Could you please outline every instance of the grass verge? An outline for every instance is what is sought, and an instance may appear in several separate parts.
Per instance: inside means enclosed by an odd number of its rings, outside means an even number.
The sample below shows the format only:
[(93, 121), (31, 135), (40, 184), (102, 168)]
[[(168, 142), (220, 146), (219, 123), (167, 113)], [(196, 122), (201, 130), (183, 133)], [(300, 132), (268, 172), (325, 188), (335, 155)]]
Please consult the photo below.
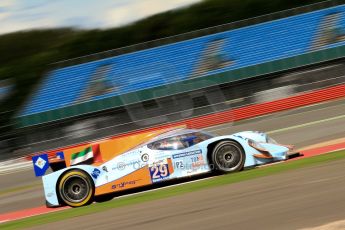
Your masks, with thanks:
[(108, 202), (93, 204), (89, 206), (79, 208), (69, 209), (61, 211), (23, 219), (2, 224), (0, 224), (0, 229), (12, 229), (25, 228), (34, 226), (53, 222), (75, 217), (104, 211), (110, 209), (144, 202), (178, 195), (212, 187), (230, 184), (279, 173), (308, 166), (311, 166), (327, 162), (345, 158), (345, 150), (335, 152), (317, 156), (270, 166), (257, 169), (249, 170), (238, 173), (224, 175), (206, 180), (198, 181), (191, 183), (173, 187), (167, 187), (166, 189), (156, 190), (127, 197), (112, 200)]

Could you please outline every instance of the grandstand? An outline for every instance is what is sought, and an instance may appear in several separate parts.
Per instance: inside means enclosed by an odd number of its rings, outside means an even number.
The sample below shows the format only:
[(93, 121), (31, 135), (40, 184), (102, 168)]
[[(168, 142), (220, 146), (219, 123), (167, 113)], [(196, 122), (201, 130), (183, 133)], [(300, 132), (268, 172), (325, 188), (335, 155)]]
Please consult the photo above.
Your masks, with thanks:
[[(345, 7), (344, 5), (334, 7), (307, 13), (236, 29), (148, 49), (94, 61), (56, 69), (49, 72), (38, 90), (24, 107), (19, 115), (23, 126), (37, 123), (41, 121), (38, 117), (49, 117), (45, 121), (55, 120), (78, 115), (88, 112), (88, 109), (80, 109), (76, 112), (70, 112), (73, 106), (90, 102), (102, 104), (101, 110), (127, 104), (125, 95), (135, 92), (139, 92), (174, 83), (187, 81), (191, 79), (213, 76), (219, 78), (219, 74), (271, 62), (344, 45)], [(68, 111), (60, 111), (58, 116), (50, 117), (49, 112), (68, 107)], [(230, 82), (239, 78), (234, 77), (225, 79)], [(139, 97), (139, 101), (145, 100)]]

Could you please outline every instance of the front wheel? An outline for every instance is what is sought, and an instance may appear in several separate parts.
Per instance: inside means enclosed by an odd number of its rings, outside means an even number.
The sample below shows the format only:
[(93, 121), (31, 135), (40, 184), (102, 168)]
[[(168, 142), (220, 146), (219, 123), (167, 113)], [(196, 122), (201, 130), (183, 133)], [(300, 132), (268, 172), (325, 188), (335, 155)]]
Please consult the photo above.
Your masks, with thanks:
[(85, 172), (78, 170), (71, 170), (64, 174), (63, 175), (58, 184), (58, 193), (63, 202), (68, 205), (72, 207), (79, 207), (91, 203), (93, 198), (94, 192), (94, 187), (91, 178)]
[(212, 162), (214, 165), (214, 169), (219, 172), (224, 173), (239, 171), (243, 169), (245, 161), (245, 154), (241, 145), (234, 141), (222, 141), (217, 144), (213, 150), (211, 160), (212, 158)]

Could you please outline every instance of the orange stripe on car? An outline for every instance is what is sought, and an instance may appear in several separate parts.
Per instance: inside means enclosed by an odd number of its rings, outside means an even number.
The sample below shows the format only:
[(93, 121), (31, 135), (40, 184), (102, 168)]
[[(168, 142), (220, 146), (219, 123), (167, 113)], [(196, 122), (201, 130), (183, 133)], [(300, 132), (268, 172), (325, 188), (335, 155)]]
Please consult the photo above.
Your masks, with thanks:
[(173, 164), (171, 158), (169, 158), (167, 159), (168, 165), (168, 169), (170, 174), (171, 174), (175, 171), (174, 170)]
[(147, 166), (142, 168), (141, 168), (123, 177), (95, 188), (95, 195), (99, 195), (104, 194), (115, 192), (138, 187), (152, 184), (149, 170)]

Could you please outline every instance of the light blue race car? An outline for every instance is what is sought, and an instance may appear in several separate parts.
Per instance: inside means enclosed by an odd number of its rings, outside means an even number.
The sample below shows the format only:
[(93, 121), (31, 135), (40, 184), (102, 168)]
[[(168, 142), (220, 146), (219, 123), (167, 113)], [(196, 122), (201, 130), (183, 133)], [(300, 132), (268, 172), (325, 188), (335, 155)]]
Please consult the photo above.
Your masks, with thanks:
[[(61, 156), (59, 161), (49, 159), (44, 160), (42, 155), (33, 157), (34, 165), (47, 169), (47, 160), (54, 172), (42, 177), (47, 206), (56, 206), (66, 204), (73, 207), (82, 206), (98, 200), (106, 194), (163, 182), (168, 180), (192, 176), (210, 172), (227, 173), (239, 171), (245, 168), (288, 159), (293, 146), (288, 146), (279, 144), (263, 132), (248, 131), (236, 133), (231, 135), (217, 136), (201, 130), (183, 129), (174, 129), (149, 134), (145, 141), (139, 142), (133, 147), (123, 152), (116, 153), (109, 161), (95, 163), (91, 160), (95, 157), (95, 152), (91, 152), (94, 146), (89, 147), (85, 150), (69, 156), (65, 155), (63, 161), (67, 161), (64, 167), (56, 167), (57, 163), (61, 164)], [(100, 154), (105, 150), (100, 143)], [(110, 144), (106, 142), (108, 150)]]

